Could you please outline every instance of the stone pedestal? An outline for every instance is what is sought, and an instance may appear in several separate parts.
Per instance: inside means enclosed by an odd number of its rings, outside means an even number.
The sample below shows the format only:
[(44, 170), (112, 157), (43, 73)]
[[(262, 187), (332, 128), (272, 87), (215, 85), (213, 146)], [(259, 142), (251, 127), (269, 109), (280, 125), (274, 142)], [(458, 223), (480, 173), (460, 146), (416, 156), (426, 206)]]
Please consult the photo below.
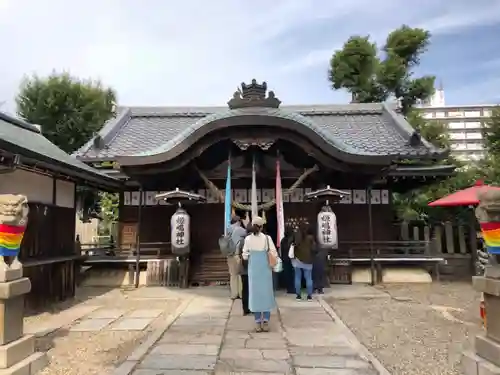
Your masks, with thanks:
[(21, 277), (22, 269), (6, 269), (0, 270), (0, 304), (0, 375), (31, 375), (36, 373), (47, 365), (47, 358), (46, 353), (35, 352), (35, 338), (31, 335), (23, 336), (24, 300), (24, 295), (30, 291), (31, 288), (30, 279)]
[(465, 375), (500, 375), (500, 278), (492, 278), (498, 275), (498, 271), (497, 267), (489, 266), (486, 270), (484, 277), (473, 277), (473, 285), (476, 290), (484, 293), (484, 297), (486, 316), (486, 330), (485, 334), (476, 336), (475, 347), (475, 352), (466, 352), (463, 354), (462, 363)]

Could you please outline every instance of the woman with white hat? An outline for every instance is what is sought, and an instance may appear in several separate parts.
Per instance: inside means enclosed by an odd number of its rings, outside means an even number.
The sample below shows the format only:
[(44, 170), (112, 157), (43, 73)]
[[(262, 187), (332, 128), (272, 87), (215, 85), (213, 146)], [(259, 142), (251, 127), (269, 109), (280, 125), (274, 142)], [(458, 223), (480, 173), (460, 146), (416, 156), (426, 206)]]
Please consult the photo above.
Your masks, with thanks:
[(245, 240), (242, 252), (242, 258), (248, 261), (249, 304), (250, 310), (255, 314), (256, 332), (269, 331), (269, 323), (271, 311), (275, 306), (272, 269), (273, 266), (272, 261), (278, 259), (278, 254), (275, 245), (270, 237), (262, 233), (264, 222), (261, 217), (256, 216), (252, 220), (252, 234), (248, 235)]

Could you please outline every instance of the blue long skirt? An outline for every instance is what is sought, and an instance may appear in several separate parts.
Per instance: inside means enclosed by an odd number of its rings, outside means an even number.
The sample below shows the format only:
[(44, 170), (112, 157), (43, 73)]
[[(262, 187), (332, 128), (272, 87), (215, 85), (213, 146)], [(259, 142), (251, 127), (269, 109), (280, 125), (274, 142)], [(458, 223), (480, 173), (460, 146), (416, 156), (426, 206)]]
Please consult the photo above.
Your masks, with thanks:
[(267, 251), (250, 251), (248, 265), (249, 291), (249, 309), (253, 312), (264, 312), (271, 311), (276, 306), (274, 294), (272, 270), (269, 265)]

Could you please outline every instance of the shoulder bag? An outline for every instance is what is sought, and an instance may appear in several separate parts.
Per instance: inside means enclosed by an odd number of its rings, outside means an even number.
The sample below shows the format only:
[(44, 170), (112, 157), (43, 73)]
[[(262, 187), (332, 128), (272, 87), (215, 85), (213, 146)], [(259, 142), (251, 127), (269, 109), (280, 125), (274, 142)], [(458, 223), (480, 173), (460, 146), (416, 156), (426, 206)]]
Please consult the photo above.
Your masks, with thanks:
[(269, 237), (270, 236), (266, 235), (266, 241), (268, 261), (270, 266), (274, 272), (281, 272), (283, 268), (281, 259), (277, 256), (270, 252)]

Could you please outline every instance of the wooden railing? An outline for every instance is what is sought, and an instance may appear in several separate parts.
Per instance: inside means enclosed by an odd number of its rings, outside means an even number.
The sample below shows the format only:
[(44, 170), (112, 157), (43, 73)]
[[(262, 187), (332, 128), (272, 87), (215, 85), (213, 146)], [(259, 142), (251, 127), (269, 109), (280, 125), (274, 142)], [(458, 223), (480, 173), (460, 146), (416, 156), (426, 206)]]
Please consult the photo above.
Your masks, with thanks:
[(401, 240), (418, 240), (429, 241), (433, 249), (436, 253), (449, 254), (464, 255), (473, 253), (476, 249), (477, 245), (476, 232), (476, 228), (469, 225), (459, 224), (455, 224), (451, 222), (446, 222), (441, 224), (427, 225), (417, 222), (408, 223), (404, 222), (399, 225), (399, 236)]
[[(119, 247), (117, 247), (113, 244), (101, 245), (93, 243), (88, 243), (86, 244), (81, 244), (78, 246), (82, 255), (90, 257), (92, 259), (111, 257), (118, 258), (127, 258), (136, 257), (137, 253), (137, 248), (136, 244), (123, 244)], [(148, 258), (155, 257), (159, 258), (172, 255), (170, 243), (164, 242), (146, 242), (140, 243), (139, 252), (139, 258)]]
[[(134, 285), (137, 276), (137, 272), (146, 269), (146, 279), (147, 285), (177, 286), (184, 288), (188, 286), (189, 264), (188, 260), (182, 259), (179, 261), (177, 257), (172, 254), (170, 243), (162, 242), (145, 242), (140, 244), (139, 251), (139, 257), (137, 257), (137, 248), (135, 244), (124, 244), (120, 248), (116, 248), (113, 244), (105, 245), (99, 245), (90, 243), (78, 245), (84, 258), (84, 262), (86, 266), (86, 271), (99, 264), (105, 266), (110, 263), (127, 265), (128, 271), (128, 276), (130, 285)], [(139, 267), (135, 266), (139, 261)]]
[(360, 257), (369, 256), (372, 254), (371, 250), (373, 249), (373, 255), (406, 255), (421, 254), (430, 255), (430, 241), (412, 240), (396, 240), (394, 241), (372, 241), (371, 243), (368, 241), (349, 241), (341, 242), (339, 247), (345, 252), (346, 250), (349, 257)]
[(394, 265), (408, 265), (412, 264), (433, 267), (434, 276), (439, 282), (440, 276), (439, 264), (446, 262), (441, 254), (433, 254), (431, 248), (429, 241), (417, 241), (350, 241), (340, 242), (338, 250), (331, 250), (329, 258), (331, 279), (338, 283), (350, 283), (351, 279), (352, 267), (355, 264), (359, 264), (370, 265), (374, 278), (374, 282), (382, 282), (382, 270), (383, 266)]
[(461, 279), (466, 279), (476, 273), (476, 268), (477, 250), (482, 248), (483, 245), (481, 240), (478, 236), (477, 228), (471, 223), (469, 224), (448, 222), (430, 225), (420, 222), (404, 222), (399, 225), (399, 237), (404, 240), (424, 240), (429, 241), (433, 254), (439, 255), (445, 258), (446, 262), (441, 265), (441, 272), (451, 277)]

